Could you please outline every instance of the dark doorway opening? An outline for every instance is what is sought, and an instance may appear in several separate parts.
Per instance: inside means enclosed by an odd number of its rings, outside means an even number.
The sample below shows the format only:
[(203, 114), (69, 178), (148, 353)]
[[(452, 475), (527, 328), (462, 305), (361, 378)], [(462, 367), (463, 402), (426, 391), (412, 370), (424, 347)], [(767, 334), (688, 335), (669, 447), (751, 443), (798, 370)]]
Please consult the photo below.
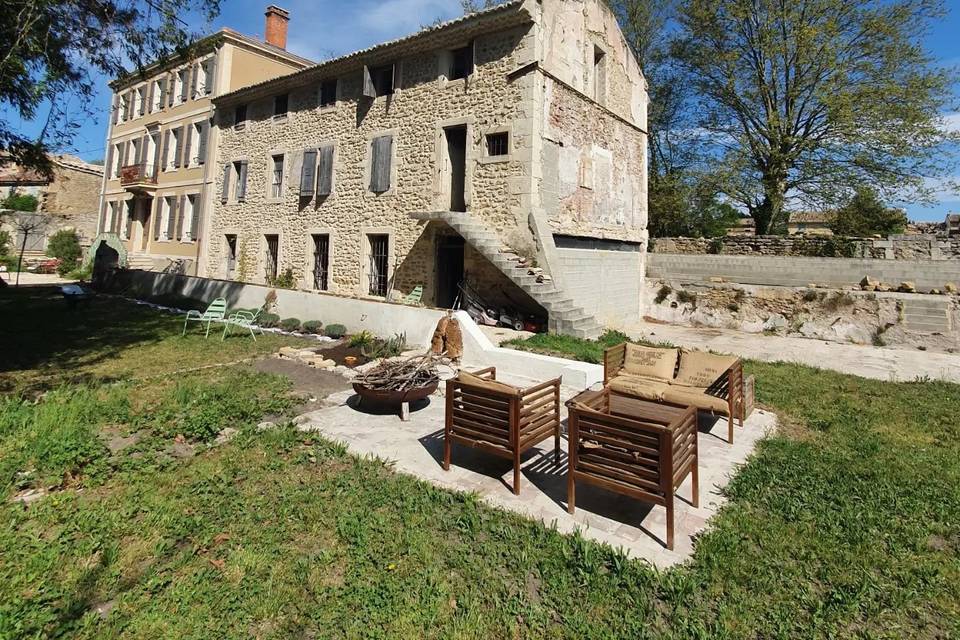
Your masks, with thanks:
[(466, 126), (445, 128), (447, 148), (449, 175), (449, 191), (450, 197), (449, 210), (461, 212), (466, 211), (465, 196), (465, 179), (467, 131)]
[(437, 278), (436, 305), (441, 308), (453, 308), (459, 291), (458, 287), (464, 276), (464, 239), (457, 235), (444, 235), (437, 238)]

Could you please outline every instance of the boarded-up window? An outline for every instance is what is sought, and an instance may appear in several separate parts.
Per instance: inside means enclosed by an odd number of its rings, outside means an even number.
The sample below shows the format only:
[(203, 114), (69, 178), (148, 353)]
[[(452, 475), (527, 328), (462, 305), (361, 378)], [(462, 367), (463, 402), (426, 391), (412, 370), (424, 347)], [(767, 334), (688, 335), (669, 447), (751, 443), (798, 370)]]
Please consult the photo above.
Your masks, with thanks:
[(328, 196), (332, 194), (333, 190), (334, 145), (326, 145), (319, 149), (318, 169), (317, 178), (317, 196)]
[(301, 172), (300, 193), (300, 197), (309, 197), (313, 195), (316, 176), (315, 177), (317, 158), (317, 151), (314, 149), (308, 149), (303, 151), (303, 155)]
[(389, 135), (374, 138), (372, 142), (370, 186), (371, 191), (377, 193), (382, 193), (388, 191), (391, 186), (391, 170), (393, 137)]

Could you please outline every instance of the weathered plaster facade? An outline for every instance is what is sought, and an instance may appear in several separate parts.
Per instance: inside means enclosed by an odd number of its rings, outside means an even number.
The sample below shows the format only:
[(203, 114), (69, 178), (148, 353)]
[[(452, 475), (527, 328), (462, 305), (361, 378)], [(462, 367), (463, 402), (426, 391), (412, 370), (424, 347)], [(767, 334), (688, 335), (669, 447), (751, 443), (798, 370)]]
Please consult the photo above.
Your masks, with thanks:
[[(553, 241), (554, 233), (643, 244), (646, 238), (646, 93), (644, 81), (612, 15), (599, 0), (514, 0), (488, 10), (216, 99), (217, 173), (204, 276), (264, 282), (274, 262), (266, 237), (278, 236), (277, 273), (290, 268), (299, 288), (315, 289), (314, 235), (324, 235), (328, 253), (327, 290), (350, 295), (371, 295), (372, 244), (378, 235), (387, 235), (389, 289), (404, 294), (422, 284), (425, 304), (448, 305), (443, 293), (447, 265), (437, 258), (443, 245), (458, 232), (443, 222), (410, 217), (423, 212), (458, 212), (494, 233), (500, 244), (532, 258), (559, 283), (565, 269)], [(465, 246), (461, 266), (471, 282), (484, 287), (494, 299), (501, 293), (521, 306), (538, 306), (491, 262), (490, 248)], [(389, 188), (377, 194), (371, 186), (376, 140), (390, 135)], [(393, 66), (393, 91), (365, 96), (365, 74), (385, 65)], [(331, 195), (318, 196), (319, 152), (332, 145)], [(451, 72), (451, 59), (467, 49), (473, 61), (464, 77)], [(336, 80), (336, 102), (322, 104), (322, 86)], [(277, 96), (287, 96), (289, 110), (283, 117), (274, 115)], [(642, 254), (640, 249), (634, 300), (638, 317)], [(236, 127), (232, 116), (239, 105), (246, 109), (248, 121)], [(458, 201), (458, 163), (463, 162), (462, 201)], [(246, 175), (245, 194), (238, 198), (241, 166)], [(279, 188), (274, 181), (281, 157), (283, 170)], [(456, 140), (463, 135), (465, 148), (460, 152)]]

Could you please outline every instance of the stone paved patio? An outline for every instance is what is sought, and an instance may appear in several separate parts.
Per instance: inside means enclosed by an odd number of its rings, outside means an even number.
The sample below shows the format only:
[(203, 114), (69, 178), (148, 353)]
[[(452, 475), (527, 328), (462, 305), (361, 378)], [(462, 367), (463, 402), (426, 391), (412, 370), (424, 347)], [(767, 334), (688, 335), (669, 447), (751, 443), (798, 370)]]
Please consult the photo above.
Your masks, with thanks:
[[(512, 463), (466, 447), (454, 447), (450, 472), (442, 469), (444, 398), (439, 392), (422, 405), (412, 407), (411, 421), (404, 423), (395, 415), (374, 409), (357, 409), (357, 398), (350, 390), (329, 397), (336, 405), (299, 416), (297, 420), (302, 430), (316, 431), (329, 438), (346, 444), (351, 452), (360, 455), (373, 455), (393, 462), (397, 471), (413, 475), (445, 488), (476, 493), (490, 504), (531, 517), (568, 534), (579, 528), (585, 537), (623, 549), (632, 557), (642, 558), (661, 568), (683, 561), (692, 553), (692, 536), (701, 531), (723, 502), (719, 491), (753, 450), (757, 442), (775, 427), (776, 416), (756, 409), (741, 430), (737, 427), (734, 446), (726, 443), (726, 420), (701, 421), (699, 441), (700, 465), (700, 509), (688, 504), (691, 488), (689, 479), (678, 489), (675, 550), (665, 549), (665, 510), (584, 484), (577, 485), (577, 511), (572, 517), (566, 510), (566, 442), (564, 438), (559, 466), (554, 464), (551, 437), (524, 456), (520, 496), (512, 495)], [(578, 390), (564, 388), (560, 394), (564, 402)], [(565, 429), (567, 409), (561, 408)]]

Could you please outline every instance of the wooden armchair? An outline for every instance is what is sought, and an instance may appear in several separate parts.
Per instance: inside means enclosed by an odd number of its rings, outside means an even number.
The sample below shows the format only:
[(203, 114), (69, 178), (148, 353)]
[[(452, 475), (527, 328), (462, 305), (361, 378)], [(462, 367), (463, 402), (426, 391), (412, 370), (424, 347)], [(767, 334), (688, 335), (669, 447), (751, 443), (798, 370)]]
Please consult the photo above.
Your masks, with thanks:
[(521, 389), (496, 381), (496, 369), (491, 367), (471, 373), (461, 371), (458, 376), (446, 382), (446, 416), (444, 434), (444, 469), (449, 471), (452, 446), (454, 442), (479, 449), (513, 461), (513, 491), (517, 496), (520, 492), (520, 455), (553, 433), (555, 449), (555, 462), (559, 462), (560, 440), (560, 377), (532, 387)]

